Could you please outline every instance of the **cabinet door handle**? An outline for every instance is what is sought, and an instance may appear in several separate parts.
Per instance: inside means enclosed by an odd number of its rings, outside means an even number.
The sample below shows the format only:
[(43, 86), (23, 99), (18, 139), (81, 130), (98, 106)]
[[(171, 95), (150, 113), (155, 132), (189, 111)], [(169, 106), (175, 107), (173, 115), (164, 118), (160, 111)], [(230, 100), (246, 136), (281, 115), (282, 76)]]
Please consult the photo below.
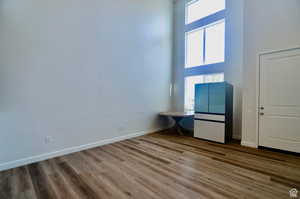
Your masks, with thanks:
[(262, 112), (259, 114), (262, 116), (265, 114)]

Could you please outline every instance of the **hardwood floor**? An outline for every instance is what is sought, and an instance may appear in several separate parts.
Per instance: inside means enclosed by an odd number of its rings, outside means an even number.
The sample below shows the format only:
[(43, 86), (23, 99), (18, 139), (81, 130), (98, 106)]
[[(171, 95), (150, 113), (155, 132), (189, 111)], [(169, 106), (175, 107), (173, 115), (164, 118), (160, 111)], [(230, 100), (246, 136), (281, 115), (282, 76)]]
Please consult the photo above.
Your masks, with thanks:
[(127, 198), (146, 199), (161, 198), (165, 199), (182, 198), (186, 199), (193, 198), (289, 198), (289, 190), (294, 187), (300, 190), (300, 160), (298, 156), (264, 150), (260, 150), (243, 147), (236, 143), (225, 145), (218, 144), (187, 137), (156, 133), (96, 148), (6, 171), (0, 173), (0, 199), (7, 199), (46, 199), (50, 198), (69, 199)]

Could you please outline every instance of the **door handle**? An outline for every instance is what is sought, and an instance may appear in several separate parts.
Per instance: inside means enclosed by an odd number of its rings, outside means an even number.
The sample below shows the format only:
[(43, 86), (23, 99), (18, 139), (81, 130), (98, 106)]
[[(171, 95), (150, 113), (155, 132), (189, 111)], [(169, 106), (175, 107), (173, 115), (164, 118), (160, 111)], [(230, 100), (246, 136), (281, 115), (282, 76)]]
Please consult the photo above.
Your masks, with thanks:
[(260, 107), (260, 110), (264, 110), (264, 107)]
[(262, 112), (259, 114), (262, 116), (265, 114)]

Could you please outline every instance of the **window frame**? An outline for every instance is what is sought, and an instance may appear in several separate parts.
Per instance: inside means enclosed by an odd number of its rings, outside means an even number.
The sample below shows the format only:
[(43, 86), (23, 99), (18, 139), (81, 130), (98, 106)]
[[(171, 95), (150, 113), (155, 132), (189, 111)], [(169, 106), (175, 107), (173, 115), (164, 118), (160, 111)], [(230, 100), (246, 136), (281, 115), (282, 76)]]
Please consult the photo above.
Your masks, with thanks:
[(195, 22), (200, 20), (211, 16), (222, 11), (226, 10), (227, 6), (226, 4), (226, 0), (224, 0), (225, 2), (225, 8), (222, 10), (220, 10), (216, 12), (204, 17), (197, 20), (191, 21), (193, 22), (188, 23), (188, 6), (195, 3), (199, 1), (202, 1), (200, 0), (187, 0), (187, 2), (185, 4), (185, 25), (187, 25)]
[[(210, 15), (197, 20), (187, 24), (187, 6), (200, 0), (192, 0), (190, 1), (185, 3), (185, 7), (184, 8), (185, 12), (184, 29), (184, 67), (183, 65), (184, 71), (184, 82), (184, 90), (186, 89), (185, 83), (185, 79), (190, 76), (206, 75), (213, 74), (223, 73), (224, 75), (224, 82), (225, 80), (225, 67), (227, 60), (227, 52), (228, 44), (226, 36), (227, 38), (227, 27), (226, 18), (228, 10), (227, 9), (227, 0), (225, 0), (225, 9), (219, 11)], [(187, 54), (186, 45), (186, 34), (191, 31), (199, 29), (203, 29), (222, 21), (224, 21), (225, 25), (224, 42), (225, 47), (224, 48), (224, 60), (225, 61), (216, 63), (200, 65), (201, 66), (194, 66), (186, 68), (186, 57), (187, 59), (186, 52)], [(185, 95), (186, 91), (184, 91), (184, 109), (186, 108), (186, 99)], [(204, 47), (204, 52), (205, 50), (205, 46)], [(205, 40), (203, 43), (205, 44)]]
[[(207, 25), (197, 28), (196, 28), (190, 31), (186, 31), (185, 34), (185, 69), (188, 69), (196, 67), (200, 67), (209, 65), (214, 64), (220, 64), (224, 63), (226, 59), (225, 58), (226, 44), (225, 40), (226, 36), (226, 31), (225, 29), (224, 32), (225, 32), (224, 39), (225, 44), (224, 53), (224, 60), (220, 62), (212, 63), (208, 64), (204, 63), (206, 62), (206, 30), (210, 27), (220, 24), (224, 23), (224, 26), (226, 30), (226, 20), (225, 19), (221, 19), (221, 20), (213, 22), (214, 23), (208, 24)], [(203, 45), (203, 49), (202, 62), (203, 64), (195, 66), (187, 66), (187, 57), (188, 59), (187, 52), (187, 36), (188, 34), (199, 30), (203, 30), (203, 42), (202, 40)]]

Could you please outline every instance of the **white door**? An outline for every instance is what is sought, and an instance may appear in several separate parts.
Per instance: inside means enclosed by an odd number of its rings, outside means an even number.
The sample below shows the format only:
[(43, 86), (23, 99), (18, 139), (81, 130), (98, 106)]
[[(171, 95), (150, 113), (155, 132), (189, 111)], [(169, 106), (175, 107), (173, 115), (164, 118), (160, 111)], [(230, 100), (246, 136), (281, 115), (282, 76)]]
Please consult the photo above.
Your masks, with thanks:
[(260, 89), (259, 138), (259, 145), (262, 146), (296, 152), (300, 153), (300, 48), (263, 55), (260, 58)]

